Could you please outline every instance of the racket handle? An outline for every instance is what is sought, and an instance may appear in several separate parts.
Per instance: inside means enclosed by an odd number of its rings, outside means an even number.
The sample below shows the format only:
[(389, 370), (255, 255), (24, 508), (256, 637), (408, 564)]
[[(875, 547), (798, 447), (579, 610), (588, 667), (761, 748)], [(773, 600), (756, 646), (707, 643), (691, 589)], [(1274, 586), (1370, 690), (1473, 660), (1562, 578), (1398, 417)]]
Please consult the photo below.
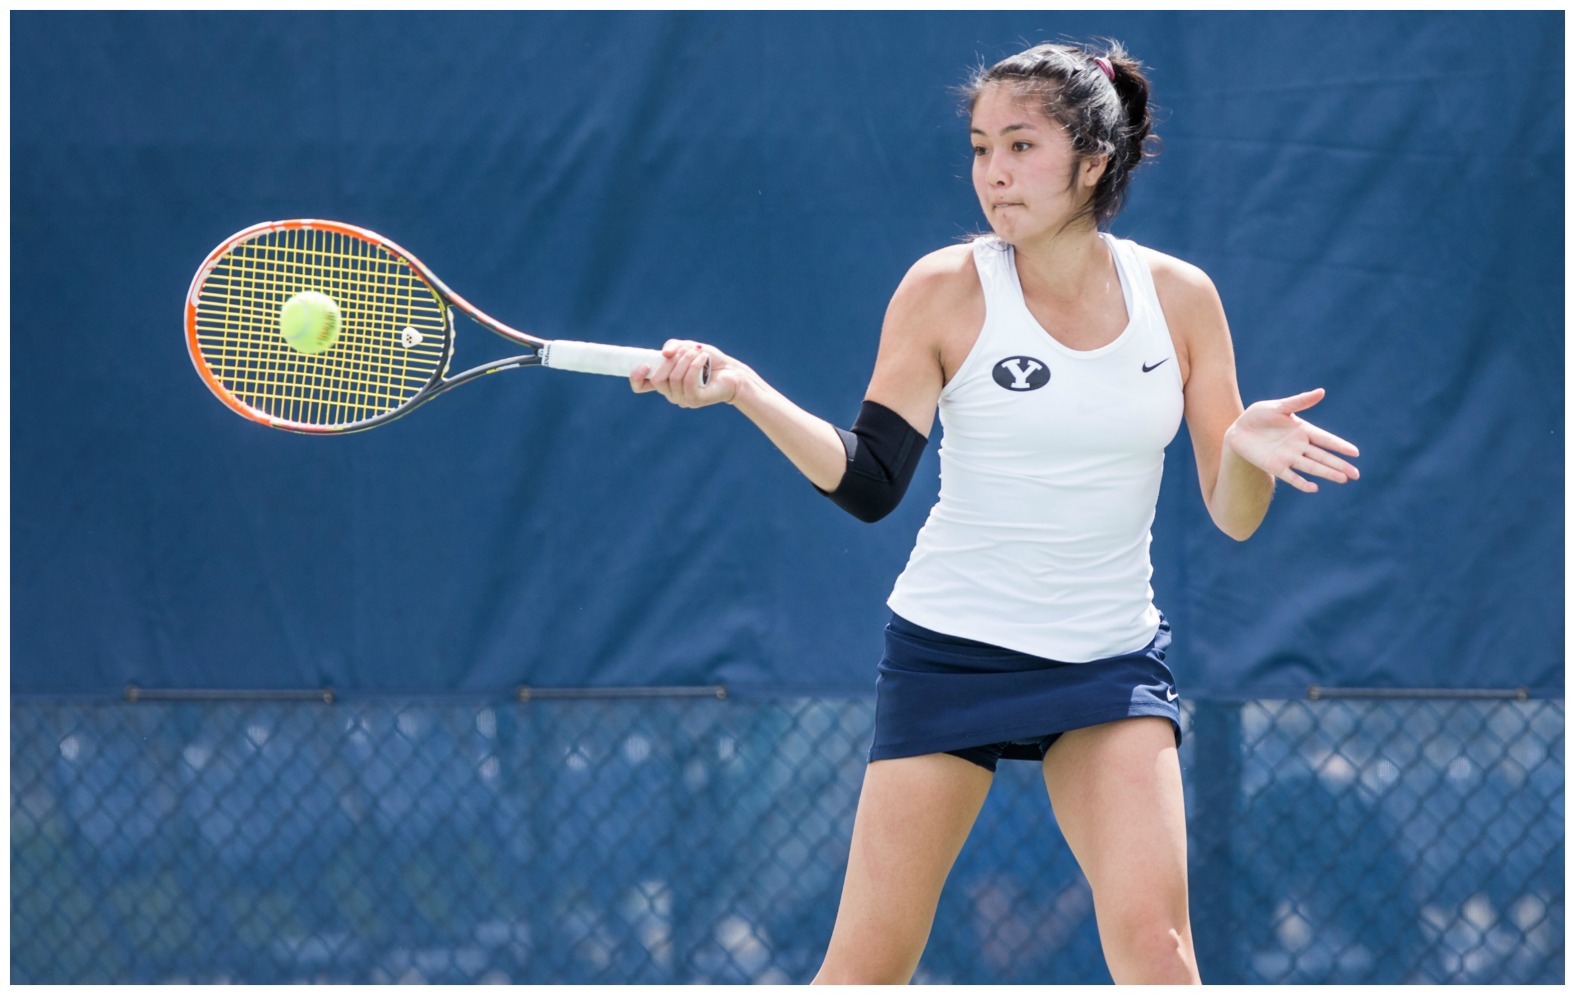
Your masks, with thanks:
[[(637, 367), (644, 365), (654, 369), (665, 359), (659, 350), (566, 340), (552, 340), (542, 347), (540, 354), (542, 366), (569, 371), (625, 377), (630, 376)], [(709, 377), (709, 360), (700, 384), (707, 384)]]

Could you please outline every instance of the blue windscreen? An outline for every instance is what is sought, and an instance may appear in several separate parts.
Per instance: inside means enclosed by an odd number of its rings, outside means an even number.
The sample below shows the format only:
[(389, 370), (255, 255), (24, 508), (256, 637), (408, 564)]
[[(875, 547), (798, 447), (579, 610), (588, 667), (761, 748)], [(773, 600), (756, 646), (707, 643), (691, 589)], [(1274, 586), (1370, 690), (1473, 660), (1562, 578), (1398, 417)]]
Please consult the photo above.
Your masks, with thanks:
[[(858, 411), (889, 295), (915, 258), (981, 229), (954, 88), (975, 68), (1037, 40), (1113, 35), (1150, 67), (1164, 151), (1140, 172), (1114, 232), (1202, 266), (1226, 301), (1246, 401), (1327, 387), (1309, 419), (1361, 445), (1362, 481), (1309, 496), (1282, 487), (1259, 534), (1237, 545), (1207, 520), (1185, 431), (1172, 446), (1154, 533), (1155, 597), (1177, 628), (1171, 664), (1190, 695), (1271, 696), (1315, 685), (1520, 688), (1563, 693), (1564, 17), (1563, 13), (709, 13), (13, 13), (11, 20), (11, 656), (14, 693), (98, 695), (143, 688), (319, 688), (432, 693), (539, 687), (722, 685), (741, 693), (848, 691), (872, 686), (887, 593), (938, 490), (933, 442), (903, 507), (876, 526), (860, 525), (822, 498), (733, 410), (681, 411), (612, 379), (533, 370), (480, 379), (388, 427), (344, 438), (306, 438), (264, 429), (227, 413), (196, 377), (182, 340), (181, 303), (195, 267), (219, 240), (262, 219), (323, 216), (363, 225), (400, 242), (485, 312), (539, 335), (656, 346), (670, 336), (703, 338), (740, 357), (808, 410), (845, 426)], [(501, 340), (462, 322), (455, 369), (508, 352)]]

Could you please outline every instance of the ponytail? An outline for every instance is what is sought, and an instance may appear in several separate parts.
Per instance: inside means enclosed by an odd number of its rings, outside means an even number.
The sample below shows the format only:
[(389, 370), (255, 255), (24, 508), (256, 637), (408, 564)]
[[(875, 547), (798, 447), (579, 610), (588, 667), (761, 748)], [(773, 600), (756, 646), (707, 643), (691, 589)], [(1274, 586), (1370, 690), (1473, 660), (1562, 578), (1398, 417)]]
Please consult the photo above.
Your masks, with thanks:
[[(1106, 55), (1097, 60), (1109, 64), (1113, 70), (1109, 77), (1125, 113), (1125, 125), (1113, 139), (1114, 148), (1100, 187), (1108, 187), (1106, 210), (1101, 213), (1096, 206), (1096, 214), (1102, 214), (1101, 222), (1114, 216), (1124, 203), (1127, 185), (1131, 173), (1155, 153), (1151, 146), (1158, 141), (1152, 134), (1153, 120), (1149, 104), (1150, 84), (1140, 63), (1129, 57), (1119, 42), (1111, 41)], [(1100, 201), (1100, 191), (1096, 187), (1095, 200)]]

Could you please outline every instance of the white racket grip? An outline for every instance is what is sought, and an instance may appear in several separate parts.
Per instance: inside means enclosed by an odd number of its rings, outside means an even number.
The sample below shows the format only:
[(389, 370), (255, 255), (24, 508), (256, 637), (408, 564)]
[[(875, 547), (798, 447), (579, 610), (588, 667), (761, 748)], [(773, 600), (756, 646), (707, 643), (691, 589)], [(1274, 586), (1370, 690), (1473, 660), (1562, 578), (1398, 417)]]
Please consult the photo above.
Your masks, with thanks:
[(661, 363), (664, 357), (659, 350), (564, 340), (555, 340), (547, 343), (541, 350), (542, 366), (576, 372), (629, 377), (637, 366), (646, 365), (654, 369)]
[[(542, 366), (568, 371), (624, 377), (630, 376), (637, 367), (644, 365), (654, 370), (665, 359), (660, 350), (565, 340), (551, 340), (543, 346), (540, 353)], [(707, 383), (708, 375), (702, 375), (701, 384)]]

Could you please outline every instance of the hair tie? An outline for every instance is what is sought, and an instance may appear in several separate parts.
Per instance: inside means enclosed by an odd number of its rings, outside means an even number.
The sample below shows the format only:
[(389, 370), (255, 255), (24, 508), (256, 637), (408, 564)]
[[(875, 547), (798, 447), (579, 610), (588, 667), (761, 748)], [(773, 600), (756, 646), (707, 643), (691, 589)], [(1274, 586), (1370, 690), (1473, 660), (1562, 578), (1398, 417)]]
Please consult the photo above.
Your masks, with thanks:
[(1113, 67), (1110, 61), (1103, 57), (1096, 57), (1092, 60), (1101, 70), (1108, 80), (1114, 81), (1114, 72)]

